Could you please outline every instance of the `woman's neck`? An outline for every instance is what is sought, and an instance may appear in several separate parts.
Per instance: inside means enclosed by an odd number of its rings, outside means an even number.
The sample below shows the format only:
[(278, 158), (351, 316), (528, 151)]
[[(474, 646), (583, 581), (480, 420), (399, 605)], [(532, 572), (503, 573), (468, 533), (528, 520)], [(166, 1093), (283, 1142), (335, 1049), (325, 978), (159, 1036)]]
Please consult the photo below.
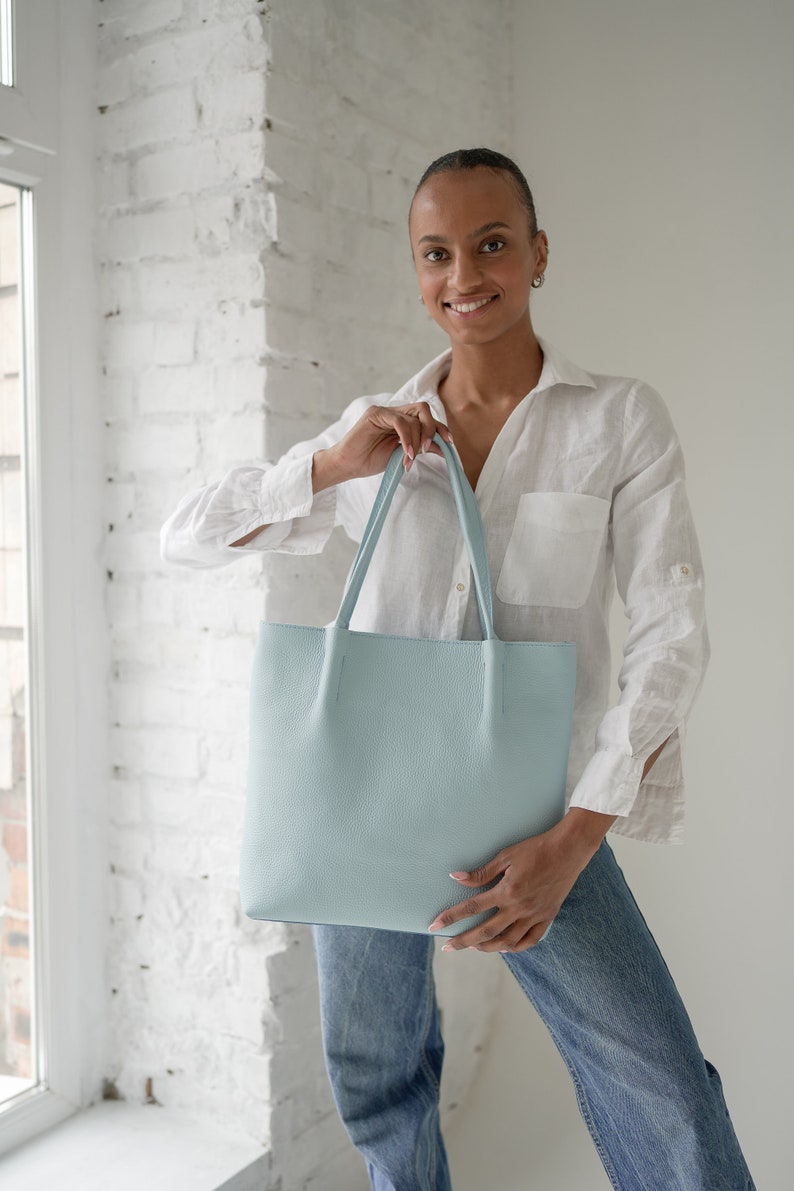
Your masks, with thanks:
[(531, 326), (523, 325), (515, 335), (503, 336), (490, 344), (453, 344), (450, 371), (439, 387), (439, 394), (450, 413), (469, 408), (515, 404), (534, 388), (540, 376), (543, 362), (543, 353)]

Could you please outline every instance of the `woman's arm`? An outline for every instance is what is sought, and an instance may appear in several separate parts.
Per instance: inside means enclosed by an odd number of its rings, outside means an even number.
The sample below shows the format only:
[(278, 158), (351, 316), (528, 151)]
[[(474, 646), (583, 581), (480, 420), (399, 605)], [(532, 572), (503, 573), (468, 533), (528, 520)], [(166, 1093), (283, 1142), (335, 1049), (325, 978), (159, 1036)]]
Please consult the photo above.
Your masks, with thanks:
[(251, 463), (232, 468), (217, 482), (187, 492), (161, 529), (160, 548), (162, 560), (192, 567), (222, 566), (246, 552), (276, 550), (281, 552), (307, 554), (322, 551), (336, 523), (346, 525), (344, 507), (338, 507), (337, 495), (345, 481), (382, 473), (396, 447), (403, 447), (405, 469), (409, 470), (417, 452), (442, 453), (431, 440), (436, 432), (451, 442), (448, 428), (434, 419), (427, 401), (398, 406), (377, 405), (378, 398), (364, 398), (351, 402), (338, 421), (313, 439), (295, 444), (277, 462)]

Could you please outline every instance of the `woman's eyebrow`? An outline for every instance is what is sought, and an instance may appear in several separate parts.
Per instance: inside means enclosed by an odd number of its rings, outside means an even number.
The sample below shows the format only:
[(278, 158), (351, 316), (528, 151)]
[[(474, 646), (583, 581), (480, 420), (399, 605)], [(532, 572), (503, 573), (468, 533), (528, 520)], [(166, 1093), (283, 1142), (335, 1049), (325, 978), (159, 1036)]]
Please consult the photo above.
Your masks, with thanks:
[[(468, 239), (473, 239), (493, 230), (502, 228), (510, 231), (508, 223), (500, 221), (486, 223), (486, 224), (468, 234)], [(438, 235), (425, 235), (420, 238), (419, 244), (429, 241), (440, 243), (447, 243), (448, 241), (445, 237)]]

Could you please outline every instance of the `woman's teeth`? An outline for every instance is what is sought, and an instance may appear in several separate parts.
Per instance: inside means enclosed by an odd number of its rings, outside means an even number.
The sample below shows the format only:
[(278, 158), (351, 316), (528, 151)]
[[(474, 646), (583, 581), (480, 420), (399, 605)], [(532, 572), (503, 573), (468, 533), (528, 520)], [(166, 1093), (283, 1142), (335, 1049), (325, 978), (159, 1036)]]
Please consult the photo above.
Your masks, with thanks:
[(493, 299), (489, 297), (475, 302), (463, 303), (447, 303), (451, 308), (457, 312), (462, 313), (467, 313), (477, 309), (489, 303)]

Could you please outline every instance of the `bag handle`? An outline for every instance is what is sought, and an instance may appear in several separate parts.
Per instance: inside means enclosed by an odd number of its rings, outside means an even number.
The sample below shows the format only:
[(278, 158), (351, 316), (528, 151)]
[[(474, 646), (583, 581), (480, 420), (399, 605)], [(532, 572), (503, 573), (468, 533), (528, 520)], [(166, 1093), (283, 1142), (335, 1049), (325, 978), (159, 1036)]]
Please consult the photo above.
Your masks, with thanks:
[[(493, 624), (493, 607), (490, 574), (482, 520), (476, 498), (463, 469), (457, 450), (436, 433), (432, 439), (440, 447), (445, 458), (458, 516), (474, 578), (478, 609), (483, 640), (496, 638)], [(355, 558), (350, 571), (338, 614), (333, 624), (337, 627), (347, 629), (375, 548), (396, 490), (404, 473), (401, 463), (404, 453), (402, 447), (397, 447), (387, 465)]]

